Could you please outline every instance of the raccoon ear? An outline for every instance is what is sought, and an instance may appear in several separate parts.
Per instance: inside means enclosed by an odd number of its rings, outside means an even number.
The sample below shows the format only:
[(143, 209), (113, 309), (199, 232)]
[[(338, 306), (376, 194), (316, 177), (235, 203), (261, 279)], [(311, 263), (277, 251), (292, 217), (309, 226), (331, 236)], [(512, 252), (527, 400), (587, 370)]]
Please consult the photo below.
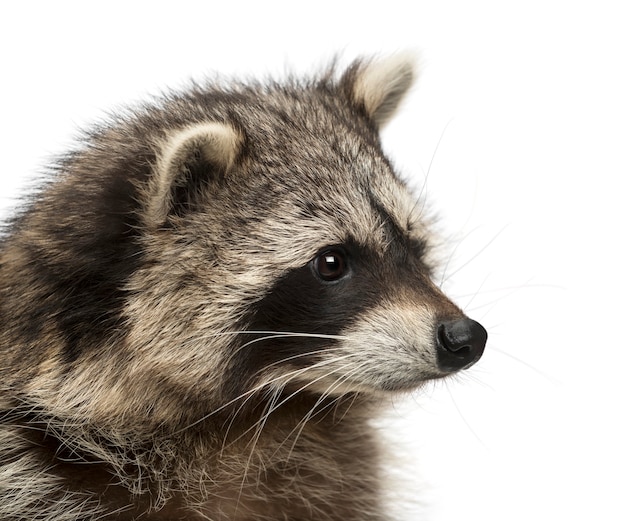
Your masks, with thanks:
[(415, 64), (416, 60), (414, 55), (409, 53), (403, 53), (383, 59), (366, 62), (357, 62), (344, 74), (342, 81), (344, 88), (348, 88), (349, 95), (354, 102), (363, 106), (370, 118), (380, 127), (384, 126), (392, 117), (407, 92), (413, 84), (416, 76)]
[(196, 125), (179, 130), (171, 135), (162, 148), (156, 167), (155, 175), (152, 184), (148, 212), (151, 223), (162, 224), (172, 214), (181, 214), (191, 208), (201, 195), (202, 191), (211, 181), (227, 174), (233, 167), (241, 151), (242, 145), (241, 135), (231, 126), (224, 123), (210, 122)]

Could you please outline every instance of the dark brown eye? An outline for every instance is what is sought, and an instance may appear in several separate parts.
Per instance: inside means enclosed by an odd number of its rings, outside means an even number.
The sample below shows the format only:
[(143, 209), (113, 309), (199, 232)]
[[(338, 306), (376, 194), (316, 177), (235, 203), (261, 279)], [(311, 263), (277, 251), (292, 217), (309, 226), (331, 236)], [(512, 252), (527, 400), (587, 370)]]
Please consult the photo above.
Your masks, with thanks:
[(335, 281), (347, 274), (347, 265), (345, 256), (342, 252), (335, 250), (328, 250), (318, 255), (314, 261), (314, 267), (320, 278), (326, 281)]

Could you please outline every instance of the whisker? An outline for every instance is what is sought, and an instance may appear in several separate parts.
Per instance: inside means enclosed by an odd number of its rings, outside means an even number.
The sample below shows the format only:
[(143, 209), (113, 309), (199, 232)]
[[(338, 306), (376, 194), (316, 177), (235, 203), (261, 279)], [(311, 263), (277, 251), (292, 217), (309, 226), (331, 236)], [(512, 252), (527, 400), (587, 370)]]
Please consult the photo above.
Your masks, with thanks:
[[(231, 444), (236, 442), (252, 430), (256, 428), (261, 421), (264, 421), (264, 417), (270, 414), (299, 394), (317, 383), (327, 377), (331, 374), (341, 369), (340, 367), (334, 370), (317, 377), (307, 382), (283, 399), (266, 413), (262, 417), (262, 418), (250, 427), (239, 436), (231, 442)], [(307, 372), (353, 356), (358, 356), (352, 352), (341, 357), (328, 360), (324, 360), (316, 364), (303, 368), (301, 368), (281, 376), (276, 379), (287, 378), (287, 380), (281, 384), (283, 390), (286, 385), (297, 377)]]
[(422, 200), (423, 196), (425, 199), (427, 192), (428, 180), (437, 154), (446, 132), (453, 119), (450, 119), (446, 124), (442, 130), (436, 145), (434, 149), (427, 169), (424, 173), (424, 179), (421, 186), (420, 191), (416, 198), (411, 214), (419, 204), (423, 204), (417, 217), (418, 221), (421, 217), (427, 205)]
[[(565, 288), (564, 286), (553, 284), (541, 284), (543, 283), (532, 284), (528, 283), (533, 279), (531, 277), (528, 282), (515, 286), (506, 286), (498, 288), (486, 289), (479, 290), (481, 294), (496, 293), (504, 292), (509, 291), (516, 291), (524, 289), (551, 289), (564, 290)], [(472, 297), (476, 294), (473, 291), (472, 293), (456, 295), (458, 299), (459, 298)]]
[(446, 124), (443, 129), (441, 133), (432, 155), (429, 165), (427, 169), (426, 176), (427, 177), (429, 176), (435, 159), (440, 146), (446, 133), (448, 128), (454, 119), (452, 117)]
[(484, 252), (488, 247), (492, 245), (501, 234), (507, 229), (509, 225), (505, 225), (477, 252), (465, 262), (450, 274), (443, 280), (441, 282), (441, 287), (452, 277), (472, 262)]
[(261, 330), (236, 330), (234, 331), (222, 331), (209, 334), (198, 337), (199, 340), (222, 336), (233, 336), (250, 334), (251, 335), (255, 335), (259, 334), (264, 335), (277, 335), (289, 337), (289, 336), (304, 337), (328, 339), (337, 339), (341, 340), (346, 338), (344, 336), (327, 334), (301, 332), (285, 331)]
[[(329, 386), (320, 396), (316, 402), (309, 411), (298, 423), (293, 430), (289, 434), (284, 442), (280, 444), (278, 448), (282, 447), (289, 437), (297, 430), (297, 433), (287, 456), (287, 461), (291, 457), (300, 436), (307, 423), (314, 417), (322, 413), (326, 410), (336, 405), (341, 396), (340, 395), (320, 409), (315, 409), (321, 404), (330, 397), (333, 391), (338, 388), (347, 380), (357, 373), (367, 362), (362, 362), (349, 371), (344, 371), (348, 365), (343, 365), (340, 369), (344, 374)], [(354, 403), (355, 396), (351, 402)], [(344, 412), (343, 418), (347, 412)]]
[[(519, 286), (505, 287), (499, 289), (485, 290), (479, 288), (480, 295), (485, 295), (489, 293), (505, 293), (494, 299), (477, 305), (470, 309), (477, 310), (488, 307), (489, 308), (485, 314), (489, 313), (492, 308), (503, 300), (508, 298), (523, 289), (553, 289), (564, 290), (562, 286), (546, 284), (530, 284), (526, 283)], [(472, 297), (472, 301), (478, 293), (477, 292)]]
[(472, 229), (465, 233), (460, 239), (456, 240), (456, 244), (450, 253), (442, 271), (439, 283), (439, 287), (442, 288), (444, 284), (447, 279), (446, 275), (451, 263), (455, 259), (456, 253), (459, 248), (463, 243), (466, 240), (475, 232), (480, 228), (478, 227)]
[(331, 352), (336, 351), (341, 352), (343, 349), (339, 347), (325, 347), (325, 348), (317, 350), (298, 353), (287, 358), (283, 358), (265, 366), (264, 368), (259, 371), (264, 372), (269, 368), (281, 365), (286, 362), (292, 361), (301, 358), (306, 358), (312, 355), (333, 353)]
[(486, 276), (481, 283), (470, 299), (463, 307), (465, 309), (470, 309), (470, 306), (473, 301), (476, 297), (476, 296), (482, 292), (482, 289), (488, 278), (488, 276)]
[[(299, 389), (278, 403), (277, 403), (281, 393), (284, 389), (284, 385), (279, 388), (275, 389), (270, 399), (267, 403), (260, 420), (256, 422), (252, 427), (248, 429), (241, 435), (235, 439), (232, 443), (234, 443), (253, 429), (256, 431), (248, 444), (251, 445), (247, 463), (243, 475), (240, 488), (239, 498), (240, 500), (245, 483), (255, 450), (263, 430), (272, 412), (276, 410), (284, 403), (300, 392), (302, 388)], [(288, 440), (297, 427), (295, 427), (287, 437)], [(295, 439), (297, 440), (301, 431), (301, 429)], [(293, 446), (292, 447), (287, 459), (290, 457)], [(280, 444), (279, 449), (285, 443)], [(275, 455), (278, 450), (278, 447), (274, 453)], [(328, 376), (324, 375), (320, 378)]]
[[(261, 422), (256, 422), (257, 427), (254, 435), (251, 441), (252, 443), (246, 464), (243, 472), (237, 504), (240, 502), (243, 492), (250, 467), (251, 467), (252, 459), (263, 429), (271, 413), (276, 408), (275, 404), (278, 400), (279, 396), (279, 392), (274, 392), (271, 398), (268, 402), (261, 418)], [(227, 440), (226, 436), (223, 440)]]
[(341, 423), (352, 408), (353, 407), (356, 400), (359, 395), (358, 393), (354, 392), (349, 404), (346, 406), (345, 410), (342, 415), (337, 421), (336, 416), (334, 416), (334, 420), (338, 423)]
[(297, 334), (289, 333), (283, 333), (279, 334), (273, 334), (258, 338), (245, 343), (238, 348), (239, 351), (251, 345), (262, 341), (274, 339), (279, 338), (288, 338), (295, 337), (299, 338), (302, 337), (306, 338), (339, 339), (345, 340), (347, 337), (341, 337), (330, 335)]
[[(178, 434), (199, 424), (214, 415), (236, 403), (238, 401), (245, 398), (249, 400), (254, 394), (267, 388), (279, 381), (294, 374), (297, 375), (304, 371), (315, 368), (318, 364), (314, 364), (304, 368), (300, 368), (288, 373), (279, 375), (269, 380), (263, 381), (257, 385), (232, 399), (197, 420), (174, 432), (174, 434)], [(326, 353), (338, 348), (326, 348), (322, 350), (317, 350), (312, 352), (302, 353), (280, 360), (272, 364), (268, 365), (265, 369), (299, 358), (308, 356), (312, 354)], [(333, 361), (332, 360), (323, 361), (324, 365)], [(240, 407), (238, 411), (242, 409)]]
[(244, 349), (250, 345), (268, 340), (283, 338), (315, 338), (329, 340), (349, 340), (346, 336), (324, 334), (296, 332), (266, 331), (233, 331), (231, 332), (218, 332), (190, 339), (182, 343), (183, 346), (194, 344), (201, 341), (222, 336), (236, 336), (249, 334), (253, 335), (261, 334), (266, 336), (254, 339), (239, 346), (228, 355), (232, 358)]
[[(315, 364), (303, 368), (299, 368), (288, 373), (281, 375), (263, 383), (263, 388), (268, 388), (278, 381), (286, 378), (287, 382), (282, 382), (278, 389), (278, 395), (283, 391), (285, 386), (290, 380), (303, 373), (309, 370), (326, 365), (341, 358), (342, 357), (329, 360), (321, 361)], [(281, 364), (287, 361), (320, 353), (327, 353), (333, 348), (304, 353), (300, 353), (266, 366), (265, 370), (270, 367)], [(227, 435), (235, 420), (240, 411), (244, 408), (246, 403), (251, 399), (253, 395), (249, 394), (232, 416), (232, 417), (226, 432), (225, 439), (227, 439)], [(269, 415), (287, 400), (296, 395), (301, 390), (298, 390), (267, 413)], [(255, 424), (232, 442), (235, 442), (255, 427)], [(275, 391), (272, 391), (272, 398), (275, 394)], [(350, 354), (345, 357), (354, 355)], [(317, 382), (317, 379), (312, 382)]]
[(485, 448), (489, 448), (487, 446), (471, 426), (461, 411), (449, 387), (447, 382), (445, 382), (445, 387), (448, 392), (450, 399), (461, 419), (468, 429), (479, 443)]
[(514, 355), (508, 352), (498, 348), (490, 344), (489, 350), (500, 354), (509, 358), (526, 367), (544, 378), (552, 383), (556, 385), (562, 385), (562, 382), (521, 359)]

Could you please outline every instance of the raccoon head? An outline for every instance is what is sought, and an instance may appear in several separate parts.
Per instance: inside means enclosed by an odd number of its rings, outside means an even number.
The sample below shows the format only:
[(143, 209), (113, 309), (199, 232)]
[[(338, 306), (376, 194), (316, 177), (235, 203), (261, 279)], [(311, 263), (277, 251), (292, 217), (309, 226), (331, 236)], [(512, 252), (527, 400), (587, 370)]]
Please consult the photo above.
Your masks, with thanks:
[(135, 346), (143, 368), (151, 367), (160, 380), (208, 394), (218, 389), (226, 396), (264, 387), (291, 388), (331, 395), (355, 392), (375, 394), (411, 390), (430, 379), (439, 378), (473, 365), (483, 353), (487, 336), (483, 327), (463, 314), (431, 280), (429, 233), (421, 207), (395, 172), (381, 149), (378, 131), (390, 118), (411, 86), (415, 75), (412, 60), (405, 58), (354, 63), (338, 78), (332, 74), (313, 83), (234, 91), (222, 117), (173, 129), (160, 145), (153, 179), (144, 194), (145, 208), (146, 250), (153, 261), (130, 282), (134, 298), (129, 305), (128, 315), (135, 318), (130, 343)]

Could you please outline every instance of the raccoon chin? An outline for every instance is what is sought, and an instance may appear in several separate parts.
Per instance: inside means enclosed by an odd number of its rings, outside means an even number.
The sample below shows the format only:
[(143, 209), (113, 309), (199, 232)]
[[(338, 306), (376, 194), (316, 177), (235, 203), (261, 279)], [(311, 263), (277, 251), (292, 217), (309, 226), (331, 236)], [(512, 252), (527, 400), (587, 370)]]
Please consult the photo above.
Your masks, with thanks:
[(311, 379), (299, 379), (286, 387), (294, 393), (305, 392), (321, 396), (337, 398), (343, 396), (353, 394), (383, 398), (395, 395), (406, 395), (420, 390), (434, 380), (443, 378), (449, 375), (434, 372), (431, 374), (400, 378), (389, 375), (380, 378), (362, 379), (357, 380), (344, 376), (326, 375)]

